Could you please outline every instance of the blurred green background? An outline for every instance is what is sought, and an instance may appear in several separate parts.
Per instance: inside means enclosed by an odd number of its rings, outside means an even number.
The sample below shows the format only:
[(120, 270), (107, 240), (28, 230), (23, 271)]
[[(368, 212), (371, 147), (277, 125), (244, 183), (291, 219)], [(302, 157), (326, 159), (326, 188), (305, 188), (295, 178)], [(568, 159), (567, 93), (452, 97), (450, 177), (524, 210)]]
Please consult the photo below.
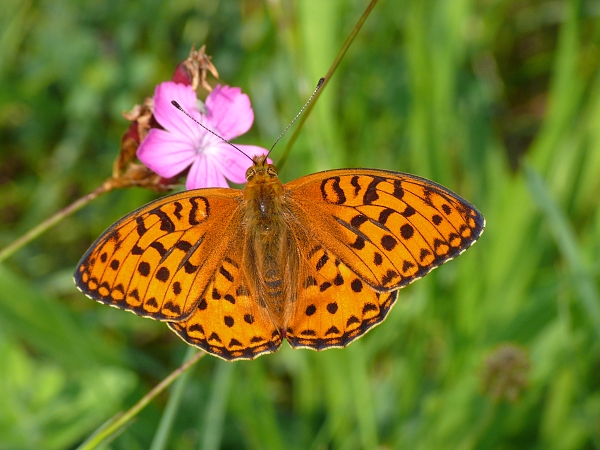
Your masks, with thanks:
[[(476, 204), (488, 221), (481, 240), (463, 255), (403, 290), (387, 321), (347, 348), (319, 353), (282, 346), (280, 352), (247, 362), (227, 363), (207, 356), (190, 371), (165, 447), (171, 449), (394, 449), (600, 449), (600, 4), (596, 1), (522, 0), (380, 0), (312, 112), (280, 175), (284, 182), (318, 170), (345, 167), (372, 167), (409, 172), (438, 181)], [(324, 75), (367, 4), (366, 0), (125, 1), (3, 0), (0, 11), (0, 248), (107, 179), (127, 124), (120, 114), (153, 93), (155, 84), (168, 79), (193, 44), (206, 44), (224, 83), (241, 87), (251, 98), (255, 112), (255, 127), (238, 141), (269, 147), (308, 97), (319, 77)], [(98, 304), (79, 293), (71, 280), (75, 265), (92, 241), (115, 220), (158, 195), (140, 188), (107, 193), (45, 234), (0, 265), (0, 449), (73, 449), (110, 417), (133, 404), (182, 362), (188, 347), (162, 324)], [(109, 446), (114, 449), (149, 449), (170, 397), (167, 392), (151, 403)], [(285, 147), (287, 135), (274, 153), (275, 162)]]

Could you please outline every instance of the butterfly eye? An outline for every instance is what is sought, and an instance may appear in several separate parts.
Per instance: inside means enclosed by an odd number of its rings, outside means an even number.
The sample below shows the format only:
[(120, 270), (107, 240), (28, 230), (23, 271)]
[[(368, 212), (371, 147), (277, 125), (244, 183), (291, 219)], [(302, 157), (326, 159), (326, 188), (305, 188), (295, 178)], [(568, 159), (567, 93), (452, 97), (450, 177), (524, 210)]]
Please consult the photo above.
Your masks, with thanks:
[(273, 165), (269, 165), (267, 169), (267, 173), (271, 176), (276, 177), (278, 174), (277, 170)]
[(255, 168), (254, 167), (250, 167), (246, 172), (246, 180), (248, 181), (252, 179), (255, 176), (256, 172)]

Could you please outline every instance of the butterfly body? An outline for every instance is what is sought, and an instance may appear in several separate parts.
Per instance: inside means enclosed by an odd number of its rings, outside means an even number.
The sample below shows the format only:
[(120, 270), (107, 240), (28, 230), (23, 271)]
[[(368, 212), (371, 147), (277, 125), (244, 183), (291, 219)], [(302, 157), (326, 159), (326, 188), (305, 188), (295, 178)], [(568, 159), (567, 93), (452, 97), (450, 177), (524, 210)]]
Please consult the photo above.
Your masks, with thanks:
[(396, 172), (368, 169), (344, 169), (315, 173), (285, 184), (279, 181), (276, 168), (260, 155), (247, 172), (247, 183), (243, 191), (215, 188), (186, 191), (159, 199), (127, 215), (102, 234), (83, 257), (75, 273), (76, 285), (87, 295), (101, 302), (145, 316), (168, 322), (171, 329), (187, 342), (226, 360), (252, 359), (262, 354), (276, 351), (285, 338), (293, 347), (319, 350), (347, 345), (383, 320), (396, 300), (398, 290), (461, 253), (476, 241), (483, 231), (485, 222), (480, 213), (468, 202), (444, 187), (423, 178)]
[(276, 168), (267, 162), (266, 157), (257, 157), (246, 175), (247, 183), (243, 191), (245, 201), (242, 207), (244, 211), (244, 238), (244, 250), (242, 260), (245, 271), (249, 278), (249, 286), (254, 298), (259, 299), (259, 310), (264, 319), (270, 320), (279, 331), (284, 330), (286, 319), (290, 316), (290, 306), (294, 300), (293, 280), (297, 278), (298, 257), (292, 244), (293, 238), (288, 224), (292, 218), (283, 198), (284, 188), (278, 177)]

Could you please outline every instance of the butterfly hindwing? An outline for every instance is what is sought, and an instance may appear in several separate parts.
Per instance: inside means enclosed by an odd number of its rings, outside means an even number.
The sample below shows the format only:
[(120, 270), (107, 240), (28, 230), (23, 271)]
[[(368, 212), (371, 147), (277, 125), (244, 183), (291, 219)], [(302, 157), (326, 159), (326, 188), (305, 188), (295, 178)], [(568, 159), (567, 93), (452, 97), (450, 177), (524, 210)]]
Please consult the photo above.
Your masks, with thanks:
[(95, 300), (148, 317), (160, 320), (181, 320), (189, 316), (193, 311), (231, 243), (231, 236), (236, 232), (240, 222), (240, 192), (229, 189), (203, 189), (170, 195), (150, 203), (119, 220), (101, 235), (82, 258), (77, 267), (74, 280), (81, 291)]
[(332, 253), (326, 249), (319, 243), (306, 237), (298, 239), (303, 234), (296, 232), (302, 259), (297, 298), (286, 331), (286, 337), (293, 348), (308, 348), (319, 350), (335, 347), (343, 347), (364, 334), (367, 330), (383, 321), (394, 303), (398, 292), (378, 293), (365, 283), (351, 270)]
[(263, 354), (277, 351), (282, 341), (281, 333), (271, 321), (263, 303), (254, 297), (242, 264), (243, 230), (240, 230), (215, 273), (214, 278), (208, 286), (191, 316), (185, 321), (169, 323), (170, 328), (185, 341), (225, 360), (253, 359)]

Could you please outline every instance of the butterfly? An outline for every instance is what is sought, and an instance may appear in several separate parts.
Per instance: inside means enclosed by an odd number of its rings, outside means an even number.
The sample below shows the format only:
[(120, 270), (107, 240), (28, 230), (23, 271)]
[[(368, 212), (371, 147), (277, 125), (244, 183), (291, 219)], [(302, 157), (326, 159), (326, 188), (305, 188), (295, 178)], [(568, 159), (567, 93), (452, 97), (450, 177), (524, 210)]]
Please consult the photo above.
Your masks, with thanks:
[(292, 347), (319, 350), (345, 346), (384, 320), (397, 298), (397, 291), (462, 253), (480, 237), (486, 221), (473, 205), (439, 184), (410, 174), (374, 169), (342, 169), (315, 173), (284, 184), (279, 180), (276, 168), (262, 155), (253, 158), (253, 164), (246, 172), (247, 183), (243, 190), (212, 188), (192, 190), (163, 197), (130, 213), (108, 228), (93, 244), (78, 264), (75, 274), (76, 285), (86, 295), (100, 302), (164, 322), (186, 342), (225, 360), (251, 359), (277, 350), (285, 338)]

